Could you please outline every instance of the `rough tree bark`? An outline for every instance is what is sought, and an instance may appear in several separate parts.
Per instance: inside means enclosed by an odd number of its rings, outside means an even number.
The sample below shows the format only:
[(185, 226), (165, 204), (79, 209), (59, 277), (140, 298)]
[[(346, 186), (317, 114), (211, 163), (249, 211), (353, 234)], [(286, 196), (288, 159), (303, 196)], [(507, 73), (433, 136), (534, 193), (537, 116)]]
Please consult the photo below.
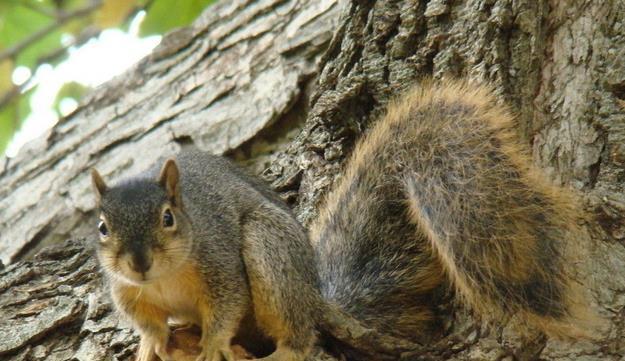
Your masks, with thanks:
[[(0, 163), (0, 258), (10, 265), (0, 272), (0, 358), (11, 360), (49, 359), (54, 360), (130, 359), (138, 338), (113, 313), (91, 252), (94, 203), (89, 190), (88, 167), (97, 166), (107, 178), (117, 179), (144, 169), (155, 159), (189, 145), (232, 156), (260, 174), (291, 204), (304, 225), (314, 217), (318, 201), (337, 176), (353, 144), (395, 94), (424, 77), (459, 76), (488, 81), (494, 85), (499, 96), (518, 112), (519, 135), (532, 147), (535, 160), (556, 182), (578, 189), (590, 216), (586, 225), (589, 256), (576, 266), (584, 282), (592, 287), (593, 308), (607, 320), (596, 341), (568, 343), (537, 337), (521, 338), (506, 326), (488, 329), (475, 322), (467, 311), (445, 306), (444, 339), (424, 349), (402, 355), (407, 359), (481, 360), (485, 359), (618, 360), (625, 351), (625, 250), (625, 195), (625, 117), (621, 101), (625, 94), (625, 5), (622, 1), (550, 0), (330, 0), (305, 2), (295, 0), (225, 1), (205, 12), (193, 26), (170, 33), (152, 55), (122, 76), (104, 85), (84, 100), (78, 110), (14, 160)], [(315, 359), (333, 359), (319, 348)], [(36, 256), (31, 255), (45, 244), (53, 246)], [(58, 243), (68, 238), (81, 239), (70, 243)]]

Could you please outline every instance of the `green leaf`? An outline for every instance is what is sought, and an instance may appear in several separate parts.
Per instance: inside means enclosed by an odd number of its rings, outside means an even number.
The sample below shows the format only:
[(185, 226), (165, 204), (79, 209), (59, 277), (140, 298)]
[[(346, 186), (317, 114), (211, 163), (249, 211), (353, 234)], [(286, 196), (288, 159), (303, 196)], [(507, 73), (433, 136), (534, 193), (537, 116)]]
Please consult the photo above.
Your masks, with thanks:
[(23, 122), (30, 113), (31, 111), (30, 101), (35, 89), (30, 89), (30, 90), (22, 94), (0, 109), (0, 155), (4, 153), (8, 144), (17, 130), (20, 128)]
[(141, 26), (140, 35), (144, 36), (156, 34), (162, 34), (171, 29), (177, 27), (188, 25), (201, 13), (203, 9), (214, 2), (214, 0), (190, 0), (186, 1), (168, 0), (154, 0), (147, 10), (146, 16)]
[(13, 87), (12, 77), (13, 69), (14, 71), (14, 66), (13, 62), (9, 59), (5, 59), (4, 61), (0, 61), (0, 98)]
[(87, 93), (91, 89), (77, 82), (68, 82), (63, 85), (57, 94), (54, 103), (54, 108), (60, 115), (59, 105), (61, 101), (65, 98), (72, 98), (76, 100), (81, 99), (83, 95)]
[(0, 154), (4, 154), (4, 152), (8, 143), (12, 137), (15, 131), (18, 120), (17, 115), (17, 103), (12, 103), (0, 109)]
[(96, 13), (94, 21), (99, 28), (104, 28), (115, 27), (124, 22), (128, 17), (138, 6), (139, 1), (121, 0), (103, 0), (103, 5)]
[[(0, 10), (0, 49), (5, 49), (20, 43), (33, 34), (44, 29), (49, 25), (53, 23), (53, 19), (37, 11), (22, 5), (15, 1), (11, 1), (3, 4), (3, 6)], [(38, 58), (60, 47), (61, 31), (57, 30), (47, 34), (41, 39), (32, 44), (19, 53), (16, 60), (16, 65), (24, 65), (32, 68), (35, 65)]]
[(6, 48), (21, 41), (46, 25), (51, 23), (53, 19), (32, 9), (25, 7), (17, 1), (0, 1), (0, 46)]
[(52, 54), (53, 52), (61, 47), (61, 37), (63, 32), (60, 30), (56, 30), (51, 32), (27, 48), (20, 52), (16, 59), (16, 65), (23, 65), (32, 68), (36, 65), (38, 61)]
[(63, 85), (56, 95), (55, 104), (62, 99), (67, 97), (76, 99), (80, 99), (90, 88), (83, 85), (79, 83), (71, 81), (64, 84)]

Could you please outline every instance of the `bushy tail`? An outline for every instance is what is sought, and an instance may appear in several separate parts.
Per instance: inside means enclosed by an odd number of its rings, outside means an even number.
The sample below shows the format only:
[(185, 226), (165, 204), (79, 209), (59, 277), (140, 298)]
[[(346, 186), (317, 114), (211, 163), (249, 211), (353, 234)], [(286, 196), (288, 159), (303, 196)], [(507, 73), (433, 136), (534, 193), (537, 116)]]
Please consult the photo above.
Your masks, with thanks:
[(586, 314), (571, 273), (580, 233), (577, 224), (579, 215), (575, 200), (569, 193), (550, 184), (531, 164), (528, 152), (515, 137), (511, 117), (488, 89), (458, 82), (417, 87), (389, 106), (387, 114), (357, 146), (341, 181), (329, 195), (319, 219), (313, 224), (311, 238), (318, 254), (323, 296), (366, 324), (389, 330), (393, 335), (403, 337), (421, 332), (431, 318), (428, 302), (443, 283), (453, 284), (458, 297), (484, 319), (497, 320), (514, 315), (525, 325), (540, 329), (552, 336), (583, 336), (584, 323), (592, 318)]
[[(487, 90), (457, 84), (449, 86), (417, 91), (419, 101), (406, 108), (405, 118), (412, 121), (412, 141), (419, 145), (417, 157), (402, 160), (409, 165), (402, 176), (406, 191), (411, 219), (426, 236), (458, 296), (483, 318), (494, 319), (515, 315), (522, 325), (538, 328), (552, 336), (581, 336), (585, 333), (583, 324), (592, 318), (586, 312), (571, 273), (578, 255), (581, 233), (578, 227), (580, 212), (571, 194), (548, 183), (532, 165), (525, 148), (521, 146), (513, 132), (511, 117)], [(436, 108), (457, 109), (449, 114)]]

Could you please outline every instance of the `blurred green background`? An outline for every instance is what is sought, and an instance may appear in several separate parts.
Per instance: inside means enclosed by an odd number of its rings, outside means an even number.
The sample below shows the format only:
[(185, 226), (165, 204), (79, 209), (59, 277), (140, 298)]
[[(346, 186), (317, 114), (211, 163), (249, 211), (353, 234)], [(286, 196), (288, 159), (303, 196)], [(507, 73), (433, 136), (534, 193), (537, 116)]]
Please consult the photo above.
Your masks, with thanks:
[(160, 40), (160, 35), (173, 28), (191, 23), (212, 0), (0, 0), (0, 155), (14, 156), (22, 144), (46, 131), (61, 117), (70, 113), (75, 109), (81, 96), (90, 89), (120, 73), (149, 52)]

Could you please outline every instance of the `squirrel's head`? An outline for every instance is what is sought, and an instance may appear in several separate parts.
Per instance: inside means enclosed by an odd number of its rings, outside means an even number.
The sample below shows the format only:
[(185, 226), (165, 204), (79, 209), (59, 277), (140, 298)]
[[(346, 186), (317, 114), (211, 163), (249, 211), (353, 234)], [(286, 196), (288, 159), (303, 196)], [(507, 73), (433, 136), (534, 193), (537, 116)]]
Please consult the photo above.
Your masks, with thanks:
[(100, 262), (105, 270), (113, 276), (130, 283), (143, 284), (168, 275), (186, 263), (191, 251), (191, 224), (183, 209), (182, 200), (179, 187), (179, 172), (176, 163), (172, 158), (165, 162), (157, 179), (132, 179), (109, 188), (96, 170), (92, 169), (92, 181), (100, 211), (100, 219), (97, 226), (100, 239), (97, 249)]

